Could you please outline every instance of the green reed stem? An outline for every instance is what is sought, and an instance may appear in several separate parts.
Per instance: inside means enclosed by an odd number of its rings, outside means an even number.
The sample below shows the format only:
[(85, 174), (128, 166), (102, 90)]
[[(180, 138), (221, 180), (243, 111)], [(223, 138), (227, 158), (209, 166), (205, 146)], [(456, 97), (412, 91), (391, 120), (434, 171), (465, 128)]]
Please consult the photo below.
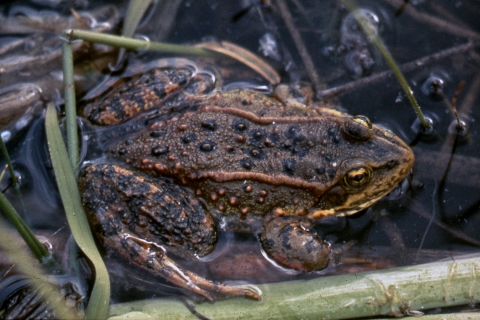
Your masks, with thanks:
[(20, 202), (21, 207), (24, 219), (27, 216), (26, 209), (20, 190), (19, 183), (14, 171), (13, 166), (10, 159), (8, 151), (2, 137), (0, 135), (0, 146), (2, 150), (3, 155), (7, 163), (14, 189)]
[[(8, 200), (3, 193), (0, 193), (0, 207), (19, 233), (31, 250), (35, 257), (47, 267), (57, 270), (61, 268), (58, 263), (48, 251), (42, 243), (38, 240), (22, 218)], [(25, 217), (27, 213), (20, 191), (19, 185), (7, 149), (3, 140), (0, 135), (0, 146), (10, 172), (11, 178)]]
[(7, 164), (10, 174), (13, 184), (15, 188), (18, 188), (18, 181), (13, 168), (8, 152), (8, 151), (2, 137), (0, 136), (0, 146), (2, 150), (3, 155), (7, 163)]
[[(80, 319), (80, 314), (72, 313), (73, 309), (66, 305), (65, 294), (62, 295), (59, 288), (57, 287), (50, 281), (42, 268), (38, 268), (38, 264), (33, 260), (29, 253), (17, 240), (14, 233), (0, 222), (0, 248), (15, 266), (16, 270), (22, 274), (28, 277), (32, 284), (32, 288), (36, 290), (38, 289), (49, 309), (54, 311), (56, 319)], [(25, 306), (23, 310), (27, 310), (29, 306)], [(27, 301), (23, 301), (20, 303), (24, 303)]]
[[(336, 319), (369, 318), (388, 315), (398, 317), (410, 314), (418, 314), (418, 310), (423, 310), (471, 304), (480, 300), (480, 261), (478, 257), (468, 258), (456, 257), (454, 261), (445, 261), (399, 268), (324, 277), (308, 280), (291, 281), (257, 285), (262, 292), (262, 301), (254, 301), (247, 299), (229, 299), (212, 304), (204, 303), (194, 305), (196, 311), (209, 319)], [(158, 299), (116, 304), (111, 306), (111, 314), (119, 317), (116, 319), (199, 319), (177, 299)]]
[(62, 56), (63, 68), (64, 90), (66, 121), (67, 145), (69, 158), (74, 172), (77, 167), (79, 157), (78, 146), (78, 134), (76, 116), (76, 102), (74, 80), (73, 55), (72, 47), (70, 42), (64, 41), (62, 44)]
[(0, 192), (0, 208), (14, 226), (38, 260), (42, 262), (47, 262), (53, 259), (48, 251), (42, 243), (37, 239), (33, 233), (26, 224), (2, 192)]
[(119, 36), (98, 33), (84, 30), (71, 29), (66, 31), (66, 33), (69, 39), (80, 39), (88, 42), (99, 43), (116, 47), (120, 47), (132, 50), (143, 50), (156, 51), (164, 53), (203, 56), (216, 56), (216, 54), (208, 50), (185, 45), (179, 45), (155, 42), (151, 42)]
[(426, 120), (421, 109), (412, 92), (403, 74), (383, 42), (373, 29), (364, 15), (358, 10), (358, 6), (354, 0), (341, 0), (342, 2), (354, 16), (363, 31), (381, 54), (396, 77), (415, 111), (423, 128), (427, 130), (430, 126), (429, 122)]

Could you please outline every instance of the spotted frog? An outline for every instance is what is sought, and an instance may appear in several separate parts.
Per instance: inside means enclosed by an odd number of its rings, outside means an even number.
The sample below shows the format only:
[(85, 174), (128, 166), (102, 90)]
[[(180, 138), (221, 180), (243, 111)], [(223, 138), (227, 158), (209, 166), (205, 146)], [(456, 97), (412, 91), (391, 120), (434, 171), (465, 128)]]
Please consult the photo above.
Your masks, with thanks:
[(132, 136), (109, 147), (102, 159), (87, 163), (82, 170), (79, 182), (82, 198), (93, 230), (105, 248), (142, 269), (161, 277), (174, 284), (210, 300), (232, 296), (244, 296), (259, 299), (259, 294), (248, 288), (223, 285), (210, 281), (180, 267), (173, 258), (194, 259), (205, 256), (213, 251), (219, 230), (249, 231), (257, 235), (264, 251), (273, 261), (287, 268), (309, 271), (325, 269), (329, 259), (330, 247), (314, 231), (315, 223), (325, 217), (351, 215), (371, 205), (391, 191), (410, 172), (414, 159), (411, 149), (391, 132), (372, 124), (363, 116), (353, 117), (331, 109), (286, 102), (257, 92), (239, 89), (227, 91), (221, 89), (221, 79), (215, 70), (184, 59), (163, 59), (129, 71), (124, 76), (112, 79), (89, 95), (90, 102), (84, 109), (85, 116), (95, 125), (118, 125), (128, 120), (146, 125)]

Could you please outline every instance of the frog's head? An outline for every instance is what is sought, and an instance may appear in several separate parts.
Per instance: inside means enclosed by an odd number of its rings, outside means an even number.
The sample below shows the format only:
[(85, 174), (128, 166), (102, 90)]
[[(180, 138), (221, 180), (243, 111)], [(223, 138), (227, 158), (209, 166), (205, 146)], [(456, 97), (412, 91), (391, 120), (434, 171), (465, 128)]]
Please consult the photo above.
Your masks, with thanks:
[(371, 124), (367, 118), (362, 116), (355, 117), (345, 117), (340, 126), (344, 140), (350, 141), (348, 150), (344, 150), (345, 155), (339, 163), (334, 177), (331, 182), (329, 187), (320, 197), (315, 207), (310, 209), (309, 216), (313, 218), (319, 218), (327, 216), (341, 216), (350, 215), (370, 206), (393, 190), (405, 177), (411, 170), (414, 160), (413, 152), (402, 140), (389, 131)]

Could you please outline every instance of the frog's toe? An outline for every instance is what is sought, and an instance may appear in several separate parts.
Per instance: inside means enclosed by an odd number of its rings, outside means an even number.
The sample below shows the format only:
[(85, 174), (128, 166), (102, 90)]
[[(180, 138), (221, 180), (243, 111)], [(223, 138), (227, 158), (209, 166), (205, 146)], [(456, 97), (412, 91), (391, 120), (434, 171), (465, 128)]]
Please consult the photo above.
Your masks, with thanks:
[(289, 218), (276, 218), (267, 224), (261, 236), (261, 240), (263, 248), (268, 255), (280, 265), (296, 270), (307, 271), (317, 271), (326, 268), (330, 259), (331, 250), (330, 245), (321, 239), (314, 233), (310, 231), (310, 223), (304, 222)]

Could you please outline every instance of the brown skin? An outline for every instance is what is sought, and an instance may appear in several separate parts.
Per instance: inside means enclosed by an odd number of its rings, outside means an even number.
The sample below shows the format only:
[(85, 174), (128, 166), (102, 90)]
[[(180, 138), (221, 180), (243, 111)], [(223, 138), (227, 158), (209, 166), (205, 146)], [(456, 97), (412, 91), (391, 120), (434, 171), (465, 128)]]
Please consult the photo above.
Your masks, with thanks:
[(193, 71), (193, 63), (179, 59), (156, 62), (164, 69), (153, 69), (144, 74), (116, 80), (116, 87), (86, 107), (87, 116), (93, 123), (106, 124), (121, 122), (149, 109), (157, 110), (159, 116), (141, 133), (112, 147), (108, 152), (113, 161), (124, 165), (92, 165), (83, 170), (80, 180), (83, 201), (89, 215), (92, 227), (105, 247), (118, 253), (129, 261), (178, 285), (210, 300), (230, 296), (243, 295), (260, 298), (249, 290), (220, 285), (181, 270), (164, 252), (187, 258), (206, 255), (213, 250), (216, 240), (216, 221), (224, 219), (227, 229), (258, 232), (265, 252), (280, 265), (298, 270), (322, 270), (328, 263), (329, 247), (310, 230), (317, 219), (331, 215), (335, 216), (352, 214), (371, 205), (392, 190), (412, 168), (414, 156), (409, 147), (393, 134), (373, 125), (365, 117), (352, 117), (333, 110), (287, 104), (258, 93), (239, 90), (224, 92), (210, 92), (214, 86), (207, 71)]

